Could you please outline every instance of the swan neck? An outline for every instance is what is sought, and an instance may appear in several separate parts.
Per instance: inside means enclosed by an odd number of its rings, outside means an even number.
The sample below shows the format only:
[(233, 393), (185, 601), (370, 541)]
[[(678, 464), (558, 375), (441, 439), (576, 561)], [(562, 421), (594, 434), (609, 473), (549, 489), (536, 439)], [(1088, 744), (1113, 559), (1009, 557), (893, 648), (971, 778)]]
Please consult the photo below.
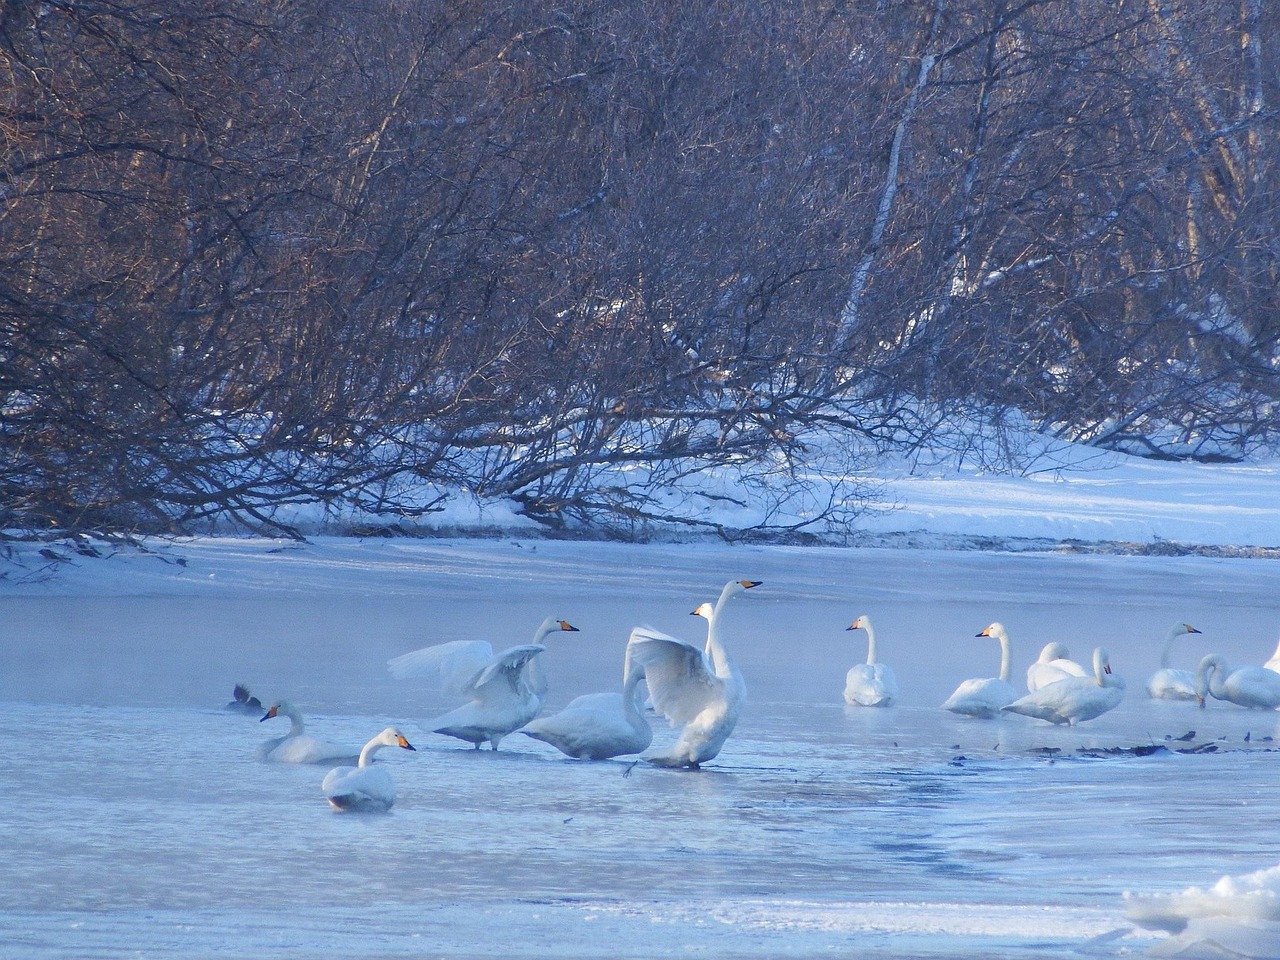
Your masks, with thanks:
[(864, 628), (868, 637), (868, 653), (866, 663), (869, 665), (875, 665), (877, 661), (877, 655), (876, 638), (874, 628), (868, 623), (864, 623)]
[(301, 736), (305, 730), (305, 726), (303, 718), (299, 711), (293, 708), (283, 711), (290, 721), (290, 736)]
[(533, 693), (539, 697), (543, 697), (547, 692), (549, 685), (547, 677), (541, 665), (541, 654), (534, 656), (528, 661), (524, 670), (527, 685)]
[(1197, 668), (1196, 677), (1196, 689), (1199, 696), (1203, 698), (1206, 692), (1210, 692), (1219, 699), (1224, 699), (1223, 681), (1221, 675), (1226, 673), (1226, 663), (1221, 657), (1211, 656), (1205, 658)]
[[(628, 668), (623, 689), (623, 700), (624, 716), (631, 726), (636, 727), (644, 721), (638, 703), (638, 689), (640, 681), (644, 678), (644, 671), (639, 669), (633, 671)], [(627, 660), (629, 665), (629, 656)]]
[(998, 637), (1001, 649), (1001, 661), (999, 677), (1004, 682), (1009, 682), (1011, 675), (1011, 653), (1009, 640), (1007, 634), (1001, 633)]
[(380, 740), (374, 739), (365, 744), (360, 753), (358, 763), (358, 767), (367, 767), (373, 762), (374, 754), (384, 745)]
[(1178, 635), (1177, 631), (1171, 631), (1167, 637), (1161, 655), (1160, 664), (1162, 669), (1167, 669), (1171, 668), (1171, 659), (1173, 643)]
[(706, 646), (706, 654), (710, 660), (716, 675), (722, 678), (733, 676), (736, 669), (727, 652), (720, 638), (719, 629), (719, 622), (723, 605), (731, 597), (730, 588), (726, 587), (722, 593), (709, 620), (708, 634)]

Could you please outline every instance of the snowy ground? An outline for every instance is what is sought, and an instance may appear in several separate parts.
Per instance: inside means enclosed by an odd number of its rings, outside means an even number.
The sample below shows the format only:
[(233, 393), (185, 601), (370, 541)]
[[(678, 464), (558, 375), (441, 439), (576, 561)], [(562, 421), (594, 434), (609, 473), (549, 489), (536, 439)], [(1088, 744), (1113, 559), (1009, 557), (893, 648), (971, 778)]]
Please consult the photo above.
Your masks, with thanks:
[[(8, 880), (0, 888), (0, 957), (706, 957), (1049, 958), (1139, 956), (1175, 942), (1131, 922), (1124, 893), (1157, 898), (1276, 865), (1278, 713), (1150, 702), (1141, 691), (1171, 623), (1186, 620), (1204, 632), (1178, 641), (1181, 667), (1214, 650), (1239, 663), (1267, 660), (1280, 630), (1274, 559), (936, 549), (941, 542), (1073, 540), (1280, 547), (1276, 469), (1135, 463), (1069, 479), (914, 478), (894, 485), (905, 507), (870, 523), (882, 543), (925, 543), (919, 550), (541, 542), (520, 534), (490, 540), (200, 540), (45, 569), (35, 550), (24, 550), (0, 586), (7, 621), (0, 644), (0, 737), (9, 761), (0, 837)], [(553, 638), (544, 657), (552, 685), (548, 708), (619, 683), (625, 634), (637, 622), (700, 639), (689, 610), (737, 576), (765, 581), (730, 612), (724, 630), (749, 686), (747, 710), (721, 755), (699, 773), (567, 760), (546, 745), (513, 735), (495, 755), (422, 731), (415, 723), (451, 705), (386, 674), (387, 658), (428, 643), (476, 637), (522, 644), (545, 615), (569, 618), (582, 632)], [(1072, 730), (1020, 718), (967, 721), (937, 709), (959, 680), (996, 672), (996, 643), (973, 635), (998, 618), (1013, 635), (1016, 683), (1044, 641), (1065, 640), (1079, 660), (1103, 642), (1130, 690), (1118, 710)], [(270, 765), (255, 760), (257, 744), (284, 731), (222, 709), (238, 680), (266, 700), (289, 697), (307, 712), (312, 732), (357, 745), (390, 722), (400, 723), (419, 749), (384, 758), (400, 792), (385, 816), (335, 815), (318, 793), (325, 767)], [(888, 710), (849, 709), (840, 698), (845, 670), (866, 650), (864, 637), (843, 630), (860, 613), (875, 619), (882, 660), (897, 669), (903, 699)], [(1266, 927), (1247, 956), (1280, 956), (1280, 943)], [(673, 734), (655, 720), (656, 747)], [(1169, 747), (1137, 757), (1127, 747)]]

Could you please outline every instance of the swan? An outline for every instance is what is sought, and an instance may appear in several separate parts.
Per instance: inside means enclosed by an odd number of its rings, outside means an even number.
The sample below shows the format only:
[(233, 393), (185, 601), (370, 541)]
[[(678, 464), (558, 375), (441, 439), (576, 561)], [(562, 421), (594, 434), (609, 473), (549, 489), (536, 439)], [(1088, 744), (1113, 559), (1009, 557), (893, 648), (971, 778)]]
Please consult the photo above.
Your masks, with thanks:
[(250, 715), (260, 715), (264, 708), (257, 697), (251, 695), (246, 685), (237, 683), (233, 688), (233, 700), (226, 703), (226, 709)]
[(1147, 683), (1147, 692), (1152, 699), (1181, 700), (1195, 700), (1197, 696), (1195, 686), (1195, 673), (1189, 670), (1175, 669), (1170, 666), (1173, 641), (1183, 634), (1198, 634), (1202, 632), (1186, 623), (1176, 623), (1168, 632), (1161, 657), (1161, 668), (1150, 677)]
[(898, 696), (898, 684), (893, 670), (886, 665), (877, 663), (876, 635), (870, 617), (862, 614), (846, 630), (864, 629), (868, 638), (868, 655), (865, 663), (853, 665), (847, 673), (843, 699), (849, 704), (874, 707), (891, 705)]
[(992, 718), (999, 715), (1001, 708), (1015, 700), (1018, 695), (1009, 682), (1011, 670), (1010, 640), (1002, 623), (994, 622), (975, 636), (980, 637), (993, 637), (999, 641), (1001, 648), (1001, 663), (999, 676), (994, 678), (978, 678), (966, 680), (959, 685), (948, 700), (942, 704), (942, 708), (962, 715), (980, 718)]
[(306, 733), (302, 715), (292, 703), (286, 700), (273, 704), (261, 718), (260, 723), (283, 715), (290, 720), (290, 732), (285, 736), (266, 741), (258, 747), (258, 758), (270, 762), (293, 763), (321, 763), (354, 758), (360, 753), (357, 749), (321, 739)]
[(578, 759), (600, 760), (622, 755), (639, 753), (651, 746), (652, 730), (637, 705), (639, 682), (645, 678), (643, 670), (633, 667), (628, 656), (624, 660), (624, 685), (621, 693), (607, 692), (583, 695), (574, 699), (558, 714), (533, 719), (518, 732), (552, 745), (568, 756)]
[(458, 641), (425, 648), (394, 658), (388, 662), (389, 670), (397, 677), (430, 676), (449, 692), (469, 697), (468, 702), (428, 723), (427, 727), (434, 732), (471, 742), (478, 750), (486, 740), (494, 751), (506, 735), (524, 726), (538, 714), (548, 686), (537, 656), (546, 649), (540, 642), (554, 632), (579, 632), (565, 620), (546, 618), (539, 627), (531, 644), (515, 646), (495, 656), (488, 641)]
[(1073, 726), (1082, 721), (1093, 719), (1115, 708), (1122, 701), (1126, 687), (1123, 679), (1112, 674), (1108, 654), (1104, 648), (1098, 646), (1093, 653), (1093, 677), (1069, 676), (1040, 688), (1003, 707), (1005, 711), (1045, 720), (1055, 724), (1067, 724)]
[(727, 601), (759, 585), (761, 581), (733, 580), (725, 584), (710, 616), (706, 653), (693, 645), (646, 627), (633, 628), (628, 645), (628, 655), (644, 672), (656, 710), (665, 716), (672, 725), (683, 725), (679, 736), (670, 753), (646, 758), (658, 766), (696, 768), (716, 756), (735, 727), (745, 696), (745, 683), (719, 635), (719, 621)]
[(1280, 705), (1280, 674), (1265, 668), (1251, 665), (1239, 667), (1233, 670), (1222, 655), (1210, 654), (1201, 659), (1196, 672), (1196, 691), (1197, 701), (1202, 708), (1206, 706), (1206, 695), (1253, 709), (1274, 709)]
[(380, 812), (389, 809), (395, 801), (396, 792), (391, 776), (384, 768), (372, 766), (375, 753), (384, 746), (397, 746), (411, 751), (415, 749), (395, 727), (387, 727), (364, 745), (359, 754), (357, 766), (341, 766), (328, 771), (320, 788), (332, 807), (340, 811), (361, 811)]
[(1054, 642), (1046, 645), (1042, 650), (1038, 658), (1027, 670), (1027, 692), (1033, 692), (1040, 688), (1069, 676), (1086, 677), (1090, 674), (1078, 663), (1069, 659), (1069, 654), (1065, 644)]

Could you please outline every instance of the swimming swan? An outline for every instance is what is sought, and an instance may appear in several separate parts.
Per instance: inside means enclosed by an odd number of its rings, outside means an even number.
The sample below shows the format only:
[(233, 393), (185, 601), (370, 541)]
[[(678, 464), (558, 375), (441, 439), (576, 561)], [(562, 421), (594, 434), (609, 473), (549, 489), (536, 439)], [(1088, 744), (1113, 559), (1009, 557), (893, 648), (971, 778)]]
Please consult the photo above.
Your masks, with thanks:
[(1181, 700), (1195, 700), (1197, 696), (1196, 692), (1194, 671), (1171, 668), (1172, 643), (1182, 634), (1198, 634), (1202, 632), (1186, 623), (1177, 623), (1168, 631), (1161, 657), (1161, 668), (1150, 677), (1147, 683), (1147, 692), (1152, 699)]
[(847, 673), (843, 697), (847, 704), (875, 707), (889, 706), (898, 697), (899, 689), (895, 674), (891, 668), (877, 662), (876, 636), (872, 622), (868, 616), (862, 614), (846, 630), (864, 629), (868, 638), (868, 655), (865, 663), (855, 664)]
[(321, 789), (331, 806), (340, 811), (359, 811), (380, 812), (389, 809), (395, 801), (396, 793), (393, 780), (385, 769), (372, 766), (374, 755), (382, 746), (397, 746), (411, 751), (415, 749), (395, 727), (388, 727), (366, 743), (360, 752), (357, 767), (343, 766), (329, 770), (322, 783)]
[(1083, 666), (1069, 659), (1067, 647), (1061, 643), (1054, 642), (1046, 645), (1042, 650), (1038, 658), (1027, 670), (1027, 687), (1028, 693), (1069, 676), (1085, 677), (1089, 675)]
[(645, 758), (656, 765), (697, 769), (700, 764), (715, 757), (735, 727), (745, 696), (745, 682), (729, 655), (719, 632), (719, 621), (727, 601), (759, 585), (761, 581), (733, 580), (725, 585), (714, 607), (709, 623), (706, 654), (695, 646), (646, 627), (636, 627), (631, 634), (627, 648), (633, 663), (643, 669), (656, 711), (664, 715), (673, 726), (683, 726), (671, 753)]
[(260, 723), (283, 715), (290, 720), (290, 731), (288, 735), (269, 740), (260, 745), (257, 752), (259, 759), (271, 762), (292, 763), (322, 763), (355, 758), (359, 752), (356, 748), (327, 741), (306, 733), (302, 715), (292, 703), (286, 700), (273, 704), (261, 718)]
[(1003, 707), (1004, 711), (1041, 719), (1056, 724), (1072, 725), (1095, 718), (1115, 708), (1122, 701), (1126, 686), (1122, 678), (1112, 674), (1107, 651), (1099, 646), (1093, 653), (1093, 677), (1069, 676), (1040, 688)]
[(632, 665), (629, 656), (624, 659), (624, 683), (622, 692), (602, 692), (576, 697), (559, 713), (531, 720), (519, 732), (552, 745), (568, 756), (578, 759), (600, 760), (622, 755), (640, 753), (651, 745), (653, 731), (637, 705), (639, 682), (644, 679), (644, 671)]
[[(533, 643), (515, 646), (494, 657), (488, 641), (458, 641), (426, 648), (396, 657), (387, 663), (395, 677), (427, 676), (432, 678), (447, 691), (469, 698), (468, 702), (428, 723), (427, 729), (472, 743), (478, 750), (485, 741), (495, 750), (506, 735), (524, 726), (537, 715), (549, 686), (537, 658), (546, 648), (540, 642), (553, 632), (577, 632), (577, 628), (562, 619), (546, 618), (536, 631)], [(463, 678), (479, 662), (479, 667)]]
[(1217, 699), (1235, 703), (1244, 707), (1256, 709), (1274, 709), (1280, 705), (1280, 674), (1265, 668), (1251, 665), (1231, 669), (1224, 657), (1216, 654), (1210, 654), (1201, 659), (1196, 672), (1197, 701), (1202, 708), (1206, 705), (1206, 696), (1210, 694)]
[(999, 641), (1001, 648), (1001, 663), (999, 676), (994, 678), (978, 678), (966, 680), (960, 684), (950, 698), (942, 704), (942, 708), (962, 715), (980, 718), (998, 717), (1002, 708), (1016, 699), (1018, 695), (1009, 682), (1011, 670), (1010, 640), (1002, 623), (994, 622), (975, 636), (980, 637), (993, 637)]

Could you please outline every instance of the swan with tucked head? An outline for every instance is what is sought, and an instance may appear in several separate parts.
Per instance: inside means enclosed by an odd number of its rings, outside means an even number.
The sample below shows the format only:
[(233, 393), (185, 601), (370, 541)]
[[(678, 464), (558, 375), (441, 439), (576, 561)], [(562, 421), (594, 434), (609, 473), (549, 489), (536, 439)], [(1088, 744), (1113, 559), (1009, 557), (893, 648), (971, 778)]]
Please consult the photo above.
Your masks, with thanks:
[(680, 725), (682, 730), (670, 753), (646, 758), (658, 766), (696, 768), (717, 755), (735, 727), (746, 694), (745, 683), (724, 644), (719, 627), (725, 606), (730, 600), (759, 585), (761, 581), (733, 580), (724, 586), (710, 617), (706, 650), (646, 627), (633, 628), (628, 644), (629, 656), (644, 673), (656, 711), (664, 715), (673, 726)]
[(1224, 657), (1217, 654), (1210, 654), (1201, 659), (1196, 672), (1197, 701), (1200, 707), (1205, 707), (1208, 694), (1220, 700), (1234, 703), (1247, 708), (1272, 710), (1280, 706), (1280, 674), (1263, 667), (1249, 665), (1232, 669)]
[(882, 707), (891, 705), (898, 696), (899, 690), (894, 671), (886, 665), (878, 663), (875, 629), (868, 615), (861, 615), (845, 630), (850, 631), (861, 629), (866, 632), (868, 640), (867, 662), (853, 665), (847, 672), (843, 698), (847, 704), (859, 706)]
[(396, 789), (390, 775), (383, 767), (373, 767), (374, 754), (384, 746), (396, 746), (411, 751), (415, 749), (395, 727), (388, 727), (366, 743), (360, 752), (357, 767), (344, 766), (331, 769), (323, 780), (321, 789), (331, 806), (338, 811), (356, 811), (379, 812), (389, 809), (396, 799)]
[(265, 742), (258, 747), (258, 757), (264, 761), (286, 763), (323, 763), (355, 758), (359, 752), (356, 748), (321, 739), (306, 733), (302, 714), (289, 700), (274, 703), (260, 719), (260, 723), (283, 715), (290, 720), (290, 732), (286, 735)]
[(1069, 651), (1063, 643), (1054, 642), (1046, 645), (1042, 650), (1038, 658), (1027, 670), (1027, 690), (1031, 692), (1052, 683), (1070, 676), (1087, 677), (1089, 673), (1080, 664), (1069, 659)]
[(1115, 708), (1122, 701), (1126, 686), (1123, 679), (1112, 674), (1108, 652), (1099, 646), (1093, 653), (1093, 677), (1068, 676), (1031, 692), (1002, 708), (1006, 712), (1016, 713), (1044, 720), (1056, 724), (1072, 725), (1095, 718)]
[(538, 657), (546, 648), (541, 642), (555, 632), (577, 632), (577, 628), (564, 620), (548, 617), (539, 627), (531, 644), (514, 646), (495, 656), (488, 641), (459, 641), (423, 648), (392, 659), (388, 663), (391, 673), (398, 678), (425, 677), (444, 690), (468, 698), (468, 702), (426, 724), (433, 732), (454, 737), (472, 743), (477, 750), (487, 741), (494, 751), (504, 737), (531, 721), (541, 708), (548, 685)]
[(1147, 692), (1152, 699), (1179, 700), (1189, 701), (1197, 699), (1195, 675), (1194, 671), (1172, 668), (1171, 663), (1173, 642), (1184, 634), (1200, 634), (1199, 630), (1186, 623), (1178, 623), (1171, 627), (1166, 637), (1161, 657), (1161, 668), (1150, 677), (1147, 683)]
[(1004, 626), (998, 622), (994, 622), (975, 636), (996, 638), (1001, 648), (1001, 663), (998, 677), (969, 679), (962, 682), (948, 699), (942, 704), (942, 708), (961, 715), (987, 719), (999, 716), (1002, 708), (1017, 698), (1017, 693), (1009, 682), (1011, 671), (1011, 659), (1010, 640)]
[(644, 671), (633, 666), (628, 655), (624, 660), (624, 683), (621, 693), (607, 692), (583, 695), (573, 699), (560, 713), (531, 720), (519, 732), (552, 745), (566, 755), (576, 759), (601, 760), (623, 755), (641, 753), (651, 745), (653, 731), (637, 705), (639, 682), (644, 679)]

